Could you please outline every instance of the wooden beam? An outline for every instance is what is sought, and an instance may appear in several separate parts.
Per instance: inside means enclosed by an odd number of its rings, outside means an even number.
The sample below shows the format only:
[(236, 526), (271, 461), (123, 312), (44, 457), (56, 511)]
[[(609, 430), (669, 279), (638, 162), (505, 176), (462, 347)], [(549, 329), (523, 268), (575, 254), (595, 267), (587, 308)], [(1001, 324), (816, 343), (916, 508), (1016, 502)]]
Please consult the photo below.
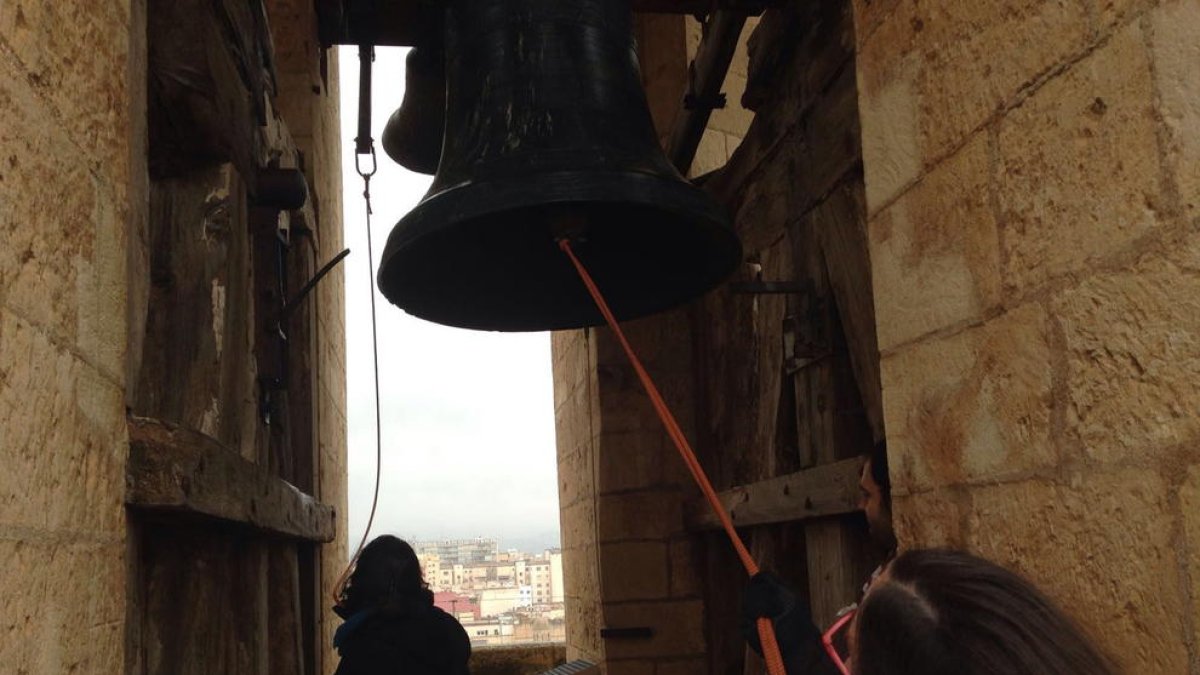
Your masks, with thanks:
[(243, 525), (272, 535), (315, 542), (331, 542), (335, 536), (334, 510), (204, 435), (166, 423), (146, 418), (130, 417), (129, 422), (130, 458), (127, 470), (127, 506), (139, 511), (228, 522)]
[[(860, 459), (849, 459), (719, 492), (719, 498), (730, 514), (736, 526), (745, 526), (796, 521), (855, 512), (858, 508)], [(720, 524), (704, 499), (697, 499), (687, 505), (685, 513), (686, 526), (690, 530), (703, 530), (720, 528)]]
[(668, 157), (681, 174), (687, 175), (722, 88), (747, 18), (745, 13), (726, 11), (715, 12), (705, 26), (705, 31), (689, 69), (691, 76), (684, 99), (684, 104), (679, 110), (673, 124), (667, 148)]

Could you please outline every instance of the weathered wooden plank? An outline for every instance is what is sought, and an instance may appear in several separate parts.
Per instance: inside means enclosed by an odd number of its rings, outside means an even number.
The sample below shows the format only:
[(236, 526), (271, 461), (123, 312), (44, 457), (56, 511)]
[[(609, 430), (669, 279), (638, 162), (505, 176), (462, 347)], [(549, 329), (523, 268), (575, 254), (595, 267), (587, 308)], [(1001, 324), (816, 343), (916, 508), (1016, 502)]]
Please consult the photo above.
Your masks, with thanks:
[[(858, 510), (858, 484), (861, 462), (856, 459), (848, 459), (722, 491), (718, 495), (737, 527), (798, 521), (827, 516), (852, 513)], [(720, 524), (704, 499), (697, 499), (688, 504), (685, 511), (685, 522), (688, 529), (699, 530), (720, 528)]]
[(869, 544), (864, 529), (854, 526), (844, 517), (814, 521), (806, 524), (806, 553), (809, 578), (809, 602), (814, 622), (823, 629), (832, 623), (839, 610), (859, 600), (862, 587), (869, 575), (873, 562), (870, 557)]
[(268, 620), (264, 622), (268, 634), (266, 642), (269, 654), (269, 670), (263, 671), (272, 675), (306, 675), (306, 666), (304, 642), (304, 632), (310, 628), (302, 621), (301, 596), (301, 579), (296, 544), (289, 543), (273, 544), (268, 547)]
[(266, 153), (262, 130), (266, 114), (264, 94), (274, 88), (268, 49), (257, 47), (252, 36), (261, 31), (261, 8), (241, 7), (237, 2), (217, 3), (207, 0), (149, 0), (148, 14), (149, 56), (148, 118), (150, 146), (149, 169), (154, 179), (186, 172), (207, 163), (232, 161), (244, 177), (252, 178)]
[[(820, 467), (849, 461), (857, 465), (855, 457), (870, 449), (870, 438), (850, 366), (845, 334), (846, 330), (831, 283), (833, 261), (827, 258), (822, 243), (826, 237), (823, 228), (845, 226), (847, 219), (829, 214), (823, 220), (810, 213), (797, 230), (797, 256), (803, 259), (797, 266), (797, 279), (807, 283), (811, 290), (811, 310), (801, 325), (807, 327), (798, 341), (810, 344), (810, 351), (819, 358), (796, 373), (797, 417), (805, 459)], [(857, 600), (869, 558), (864, 548), (866, 541), (865, 532), (850, 515), (805, 521), (805, 532), (810, 604), (815, 622), (826, 626), (839, 609)]]
[[(704, 26), (704, 32), (689, 69), (690, 75), (687, 94), (701, 101), (712, 100), (719, 96), (746, 21), (746, 14), (738, 12), (722, 11), (713, 14)], [(690, 106), (681, 106), (672, 125), (666, 149), (669, 160), (681, 174), (688, 175), (693, 160), (709, 121), (713, 108), (702, 103)]]
[[(757, 112), (747, 134), (726, 165), (706, 182), (704, 187), (721, 201), (736, 206), (744, 200), (743, 194), (761, 181), (782, 181), (791, 189), (772, 199), (797, 202), (786, 208), (792, 219), (808, 210), (824, 193), (808, 185), (821, 180), (832, 186), (846, 170), (840, 162), (858, 162), (857, 110), (846, 107), (847, 98), (856, 103), (853, 54), (853, 20), (849, 2), (823, 2), (819, 3), (793, 3), (766, 11), (749, 40), (749, 80), (741, 105)], [(762, 173), (776, 171), (783, 176), (762, 178)], [(850, 80), (848, 88), (839, 78)], [(832, 158), (838, 166), (827, 166)]]
[(139, 655), (142, 668), (126, 672), (150, 675), (206, 675), (217, 673), (248, 675), (267, 675), (271, 656), (266, 639), (267, 625), (276, 619), (268, 615), (265, 544), (255, 539), (205, 527), (183, 526), (172, 524), (145, 524), (138, 552), (141, 568), (137, 583), (144, 602), (140, 604), (143, 653)]
[(178, 514), (245, 525), (273, 535), (310, 541), (329, 542), (335, 537), (334, 509), (321, 503), (209, 438), (198, 433), (154, 420), (131, 417), (129, 424), (131, 450), (127, 473), (126, 503), (132, 508), (164, 514)]
[(230, 163), (151, 183), (149, 228), (150, 244), (150, 286), (138, 386), (131, 409), (136, 416), (162, 420), (196, 430), (249, 457), (257, 455), (257, 397), (251, 349), (253, 342), (250, 239), (244, 182)]
[(865, 196), (860, 182), (842, 184), (813, 214), (826, 262), (832, 294), (835, 299), (859, 396), (875, 441), (883, 440), (884, 430), (879, 355), (875, 320), (872, 277), (866, 229)]

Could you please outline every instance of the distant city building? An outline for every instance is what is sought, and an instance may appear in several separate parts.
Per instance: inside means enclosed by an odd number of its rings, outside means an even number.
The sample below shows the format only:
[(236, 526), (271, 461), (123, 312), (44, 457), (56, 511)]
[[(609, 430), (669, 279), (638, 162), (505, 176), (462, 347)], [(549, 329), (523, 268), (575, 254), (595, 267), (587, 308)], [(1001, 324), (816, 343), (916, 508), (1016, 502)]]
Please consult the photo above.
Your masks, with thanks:
[(564, 612), (564, 589), (561, 550), (551, 548), (535, 556), (513, 549), (499, 551), (495, 539), (419, 542), (414, 544), (426, 582), (435, 593), (435, 604), (461, 621), (475, 645), (561, 641), (565, 639)]
[(514, 586), (509, 587), (489, 588), (479, 591), (479, 604), (481, 617), (486, 618), (497, 617), (511, 612), (519, 607), (529, 606), (523, 603), (521, 588)]
[(477, 538), (466, 540), (451, 540), (416, 542), (412, 544), (419, 557), (423, 554), (436, 554), (442, 564), (474, 564), (486, 562), (495, 562), (498, 558), (498, 545), (495, 539)]
[(561, 550), (557, 549), (552, 549), (547, 551), (550, 561), (551, 583), (551, 603), (563, 603), (565, 600), (565, 590), (563, 574), (562, 555)]
[(477, 620), (481, 617), (480, 607), (467, 596), (449, 591), (443, 591), (434, 593), (434, 604), (444, 611), (453, 616), (461, 622)]

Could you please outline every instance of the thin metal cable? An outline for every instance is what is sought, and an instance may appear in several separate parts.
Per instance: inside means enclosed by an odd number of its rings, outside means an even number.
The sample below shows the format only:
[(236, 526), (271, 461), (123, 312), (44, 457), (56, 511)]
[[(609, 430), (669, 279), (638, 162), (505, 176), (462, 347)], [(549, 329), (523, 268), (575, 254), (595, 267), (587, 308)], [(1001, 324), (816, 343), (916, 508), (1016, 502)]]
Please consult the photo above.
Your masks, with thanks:
[(373, 213), (370, 195), (370, 180), (377, 170), (377, 161), (372, 138), (370, 142), (371, 167), (369, 171), (364, 171), (360, 164), (360, 155), (355, 154), (355, 167), (358, 174), (363, 178), (364, 186), (363, 196), (366, 209), (367, 254), (369, 275), (369, 289), (373, 366), (374, 400), (375, 407), (376, 465), (375, 478), (371, 509), (366, 527), (359, 543), (334, 588), (334, 601), (340, 601), (350, 574), (368, 539), (376, 513), (380, 489), (382, 456), (381, 407), (375, 290), (375, 280), (371, 218)]

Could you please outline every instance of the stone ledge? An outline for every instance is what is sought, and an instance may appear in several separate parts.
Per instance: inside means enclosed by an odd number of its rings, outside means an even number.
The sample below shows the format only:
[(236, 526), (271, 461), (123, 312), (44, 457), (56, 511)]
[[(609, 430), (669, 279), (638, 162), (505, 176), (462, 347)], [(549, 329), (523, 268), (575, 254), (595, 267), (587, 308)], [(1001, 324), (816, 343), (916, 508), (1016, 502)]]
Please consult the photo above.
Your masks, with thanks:
[(130, 416), (129, 420), (130, 454), (126, 477), (126, 504), (132, 509), (162, 516), (221, 521), (244, 525), (271, 535), (316, 542), (332, 542), (335, 536), (335, 516), (333, 508), (320, 502), (205, 435), (156, 420)]
[(470, 665), (471, 671), (474, 675), (533, 675), (547, 672), (566, 661), (566, 644), (533, 644), (529, 645), (497, 647), (483, 647), (472, 650)]

